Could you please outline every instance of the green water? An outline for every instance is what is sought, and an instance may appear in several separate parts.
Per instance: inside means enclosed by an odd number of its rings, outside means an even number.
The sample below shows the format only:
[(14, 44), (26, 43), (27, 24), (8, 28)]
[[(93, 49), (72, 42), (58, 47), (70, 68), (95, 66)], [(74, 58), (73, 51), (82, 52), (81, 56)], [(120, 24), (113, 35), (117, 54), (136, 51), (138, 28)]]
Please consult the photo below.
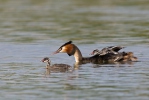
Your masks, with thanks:
[[(0, 63), (0, 99), (3, 100), (42, 100), (118, 100), (148, 100), (149, 96), (149, 65), (149, 28), (149, 1), (145, 0), (69, 0), (0, 0), (0, 48), (1, 52)], [(54, 73), (48, 74), (45, 68), (45, 64), (41, 62), (42, 57), (49, 56), (51, 59), (52, 63), (65, 63), (73, 66), (75, 62), (73, 57), (70, 57), (66, 54), (58, 54), (54, 56), (49, 55), (54, 51), (57, 50), (61, 45), (71, 39), (80, 49), (84, 56), (90, 56), (91, 51), (97, 48), (100, 49), (107, 46), (114, 45), (121, 45), (126, 46), (123, 51), (132, 51), (139, 58), (139, 62), (121, 65), (99, 65), (89, 64), (81, 65), (80, 68), (71, 73)]]

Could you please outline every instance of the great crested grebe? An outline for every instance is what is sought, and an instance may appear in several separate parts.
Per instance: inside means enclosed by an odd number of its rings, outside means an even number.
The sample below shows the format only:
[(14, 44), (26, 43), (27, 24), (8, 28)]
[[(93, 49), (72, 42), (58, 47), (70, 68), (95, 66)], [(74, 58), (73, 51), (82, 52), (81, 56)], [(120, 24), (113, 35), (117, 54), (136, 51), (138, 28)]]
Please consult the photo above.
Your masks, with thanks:
[(42, 59), (42, 63), (43, 62), (47, 63), (46, 69), (50, 69), (52, 71), (67, 71), (72, 70), (72, 67), (70, 65), (64, 64), (56, 64), (50, 65), (50, 61), (51, 62), (49, 58), (47, 57), (46, 57)]
[[(127, 61), (134, 61), (133, 57), (132, 59), (130, 58), (134, 56), (133, 55), (132, 53), (130, 54), (126, 52), (126, 53), (124, 52), (115, 54), (113, 53), (109, 53), (101, 56), (97, 55), (96, 55), (89, 57), (83, 57), (80, 51), (76, 45), (72, 44), (72, 41), (70, 41), (66, 43), (61, 46), (58, 50), (53, 53), (53, 54), (62, 53), (67, 53), (69, 56), (74, 55), (75, 59), (76, 62), (81, 64), (88, 63), (112, 63), (116, 61), (118, 62), (119, 61), (126, 61), (127, 58)], [(116, 51), (118, 51), (117, 49)]]

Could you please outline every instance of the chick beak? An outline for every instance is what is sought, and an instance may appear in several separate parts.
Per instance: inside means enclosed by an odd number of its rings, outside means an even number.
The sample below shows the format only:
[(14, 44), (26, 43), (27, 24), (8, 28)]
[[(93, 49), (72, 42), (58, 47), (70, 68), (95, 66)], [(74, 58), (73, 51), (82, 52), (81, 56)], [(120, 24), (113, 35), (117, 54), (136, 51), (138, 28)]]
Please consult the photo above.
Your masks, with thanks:
[(91, 52), (90, 55), (94, 55), (94, 52)]

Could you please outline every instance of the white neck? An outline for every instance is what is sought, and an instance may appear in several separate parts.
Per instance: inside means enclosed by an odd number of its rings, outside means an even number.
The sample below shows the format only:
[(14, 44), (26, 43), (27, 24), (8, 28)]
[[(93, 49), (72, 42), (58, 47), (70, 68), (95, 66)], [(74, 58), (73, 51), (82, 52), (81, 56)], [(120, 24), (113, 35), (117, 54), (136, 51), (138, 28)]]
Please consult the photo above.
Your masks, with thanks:
[(75, 60), (76, 62), (80, 62), (82, 59), (82, 55), (80, 51), (76, 45), (75, 48), (76, 46), (74, 54)]
[(48, 60), (47, 65), (50, 66), (50, 62)]

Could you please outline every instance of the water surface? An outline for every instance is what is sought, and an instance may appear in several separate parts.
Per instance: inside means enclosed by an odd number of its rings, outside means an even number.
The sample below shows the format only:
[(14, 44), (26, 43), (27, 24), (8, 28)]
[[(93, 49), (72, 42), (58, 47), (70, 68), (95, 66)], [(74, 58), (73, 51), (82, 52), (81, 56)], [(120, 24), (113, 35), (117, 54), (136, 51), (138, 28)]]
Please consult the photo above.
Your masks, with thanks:
[[(117, 100), (115, 99), (124, 100), (148, 100), (149, 96), (149, 66), (149, 35), (148, 31), (149, 23), (149, 15), (148, 6), (149, 2), (145, 0), (127, 0), (123, 1), (115, 0), (110, 1), (108, 0), (96, 0), (92, 1), (88, 0), (62, 0), (64, 1), (56, 0), (17, 0), (13, 1), (5, 0), (0, 0), (0, 35), (0, 48), (1, 52), (0, 63), (0, 100), (29, 100), (27, 99), (35, 100), (86, 100)], [(58, 49), (60, 45), (70, 40), (71, 40), (79, 47), (82, 52), (83, 56), (89, 56), (90, 52), (96, 48), (101, 49), (104, 47), (114, 45), (118, 45), (127, 46), (122, 50), (127, 51), (133, 51), (136, 57), (138, 57), (139, 61), (131, 64), (105, 64), (107, 65), (85, 64), (76, 69), (72, 72), (64, 73), (46, 73), (45, 64), (41, 62), (41, 59), (46, 56), (50, 57), (53, 64), (56, 63), (64, 63), (73, 66), (75, 62), (73, 57), (70, 57), (66, 54), (58, 54), (53, 56), (49, 55), (54, 51)]]

